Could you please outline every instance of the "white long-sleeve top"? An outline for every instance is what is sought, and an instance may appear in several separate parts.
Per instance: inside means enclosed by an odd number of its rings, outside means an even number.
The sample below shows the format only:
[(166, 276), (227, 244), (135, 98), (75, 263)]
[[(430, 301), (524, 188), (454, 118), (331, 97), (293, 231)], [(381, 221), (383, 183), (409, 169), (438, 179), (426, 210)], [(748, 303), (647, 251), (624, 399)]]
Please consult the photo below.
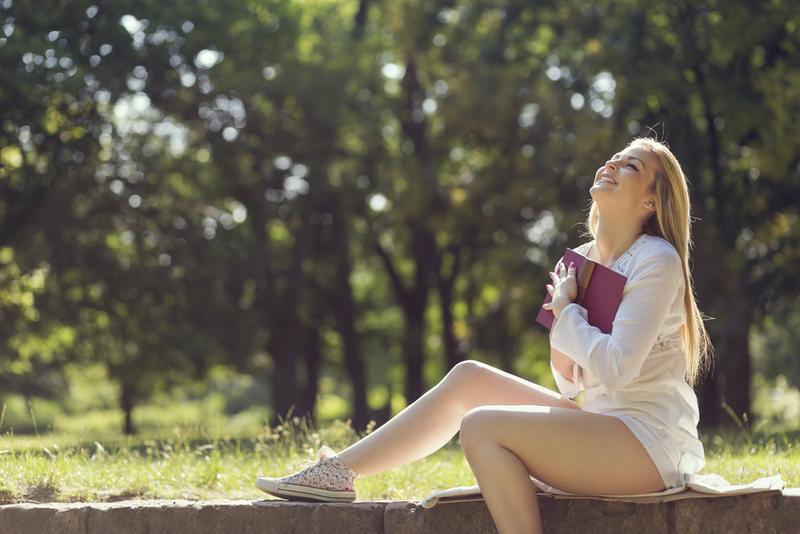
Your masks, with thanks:
[[(679, 331), (686, 318), (684, 299), (685, 284), (680, 256), (670, 242), (658, 236), (643, 234), (610, 268), (628, 277), (610, 335), (587, 323), (588, 312), (575, 302), (565, 306), (550, 330), (550, 346), (574, 360), (572, 384), (550, 365), (559, 390), (565, 398), (574, 398), (582, 388), (585, 392), (583, 410), (601, 414), (633, 416), (668, 435), (672, 446), (681, 453), (680, 472), (695, 473), (705, 465), (703, 445), (698, 438), (699, 409), (695, 393), (683, 378), (686, 364)], [(594, 244), (594, 239), (575, 249), (585, 256)]]

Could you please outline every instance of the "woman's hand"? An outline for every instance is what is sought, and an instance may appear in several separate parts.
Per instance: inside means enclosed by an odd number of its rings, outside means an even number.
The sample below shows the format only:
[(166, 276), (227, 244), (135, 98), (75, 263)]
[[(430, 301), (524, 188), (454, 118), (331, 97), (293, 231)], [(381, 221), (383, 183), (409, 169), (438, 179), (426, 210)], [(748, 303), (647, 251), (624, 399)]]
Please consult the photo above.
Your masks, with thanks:
[(574, 265), (571, 261), (569, 267), (570, 268), (566, 269), (560, 260), (555, 271), (549, 273), (555, 285), (546, 284), (548, 291), (552, 297), (552, 301), (543, 305), (544, 309), (552, 310), (556, 318), (558, 318), (562, 310), (577, 297), (577, 283)]

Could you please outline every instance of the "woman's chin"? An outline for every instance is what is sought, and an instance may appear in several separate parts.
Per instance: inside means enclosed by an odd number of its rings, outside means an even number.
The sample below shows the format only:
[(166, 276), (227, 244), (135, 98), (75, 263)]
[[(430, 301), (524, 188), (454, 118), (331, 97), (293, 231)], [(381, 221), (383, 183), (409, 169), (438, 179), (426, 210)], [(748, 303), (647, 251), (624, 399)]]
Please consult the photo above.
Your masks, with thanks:
[(590, 196), (598, 208), (615, 209), (614, 206), (618, 207), (618, 198), (610, 195), (608, 191), (605, 191), (601, 188), (593, 188), (590, 189)]
[(601, 186), (594, 185), (590, 188), (589, 192), (591, 197), (596, 201), (600, 201), (606, 198), (610, 192)]
[(590, 187), (590, 190), (607, 191), (611, 191), (615, 190), (618, 186), (617, 184), (609, 182), (605, 180), (601, 180), (599, 181), (594, 181)]

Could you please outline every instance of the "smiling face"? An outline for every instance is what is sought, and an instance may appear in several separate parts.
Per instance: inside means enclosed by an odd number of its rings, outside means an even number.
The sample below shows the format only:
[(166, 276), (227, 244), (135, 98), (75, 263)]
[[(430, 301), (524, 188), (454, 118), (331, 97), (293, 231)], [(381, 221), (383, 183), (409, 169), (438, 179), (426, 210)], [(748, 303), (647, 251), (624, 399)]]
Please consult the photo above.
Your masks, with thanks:
[[(638, 216), (646, 217), (655, 210), (655, 194), (651, 189), (654, 183), (656, 171), (659, 167), (659, 162), (656, 156), (649, 151), (641, 148), (629, 147), (615, 154), (602, 166), (596, 172), (590, 192), (591, 197), (603, 208), (611, 207), (615, 210), (624, 210)], [(648, 203), (653, 202), (652, 208)]]

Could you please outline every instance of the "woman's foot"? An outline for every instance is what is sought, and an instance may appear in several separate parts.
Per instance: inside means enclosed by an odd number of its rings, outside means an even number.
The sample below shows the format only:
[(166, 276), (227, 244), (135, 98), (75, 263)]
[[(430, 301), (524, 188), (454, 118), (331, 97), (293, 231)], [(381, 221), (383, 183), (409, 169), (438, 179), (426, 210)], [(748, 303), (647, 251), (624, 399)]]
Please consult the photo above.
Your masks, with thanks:
[(315, 462), (298, 472), (287, 476), (278, 478), (258, 477), (256, 483), (256, 487), (269, 494), (289, 500), (307, 500), (331, 502), (353, 502), (356, 497), (353, 481), (357, 477), (357, 473), (348, 466), (341, 462), (336, 453), (328, 446), (323, 446), (317, 453)]

